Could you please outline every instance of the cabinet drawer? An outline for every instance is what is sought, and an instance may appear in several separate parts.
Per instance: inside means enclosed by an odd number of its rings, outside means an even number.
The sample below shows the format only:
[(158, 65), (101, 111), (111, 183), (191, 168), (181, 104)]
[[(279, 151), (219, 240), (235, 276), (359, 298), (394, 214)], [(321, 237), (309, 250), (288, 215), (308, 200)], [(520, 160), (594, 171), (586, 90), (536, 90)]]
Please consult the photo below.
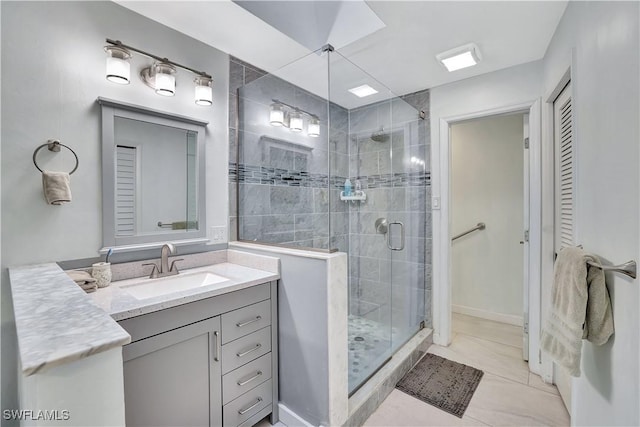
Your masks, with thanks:
[(229, 342), (270, 325), (271, 323), (271, 300), (267, 300), (262, 302), (245, 307), (222, 315), (222, 343), (225, 344)]
[(119, 325), (130, 334), (132, 342), (152, 336), (221, 314), (245, 307), (249, 304), (253, 304), (270, 298), (270, 284), (267, 283), (201, 300), (154, 312), (118, 321)]
[(271, 372), (272, 362), (271, 353), (268, 353), (263, 356), (234, 370), (223, 376), (223, 404), (226, 404), (265, 381), (271, 378)]
[(223, 375), (271, 351), (271, 327), (265, 327), (265, 328), (226, 344), (222, 346), (222, 367)]
[(223, 407), (223, 422), (224, 426), (237, 426), (272, 403), (272, 380), (268, 380), (257, 387), (242, 395), (229, 403)]

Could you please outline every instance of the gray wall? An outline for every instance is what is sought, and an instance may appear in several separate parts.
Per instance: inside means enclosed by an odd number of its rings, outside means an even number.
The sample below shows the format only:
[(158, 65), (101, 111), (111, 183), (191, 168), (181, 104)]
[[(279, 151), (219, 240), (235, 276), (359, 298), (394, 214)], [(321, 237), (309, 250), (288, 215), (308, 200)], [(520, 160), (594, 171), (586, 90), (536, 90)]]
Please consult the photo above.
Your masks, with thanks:
[(229, 181), (228, 185), (229, 199), (229, 240), (232, 241), (238, 240), (237, 231), (237, 165), (238, 150), (237, 141), (238, 102), (237, 89), (267, 74), (266, 72), (234, 57), (230, 57), (229, 68), (229, 112), (228, 116), (229, 134), (229, 158), (228, 165)]
[[(347, 205), (339, 200), (339, 192), (348, 174), (347, 110), (342, 108), (287, 82), (233, 58), (230, 64), (231, 86), (230, 138), (238, 135), (240, 159), (236, 160), (235, 144), (231, 145), (230, 164), (231, 188), (239, 178), (240, 214), (240, 239), (326, 249), (333, 247), (346, 252), (348, 229)], [(283, 127), (274, 127), (269, 124), (269, 109), (272, 99), (277, 99), (317, 115), (321, 123), (320, 137), (313, 138), (306, 135), (306, 129), (296, 134)], [(235, 116), (235, 101), (241, 112), (237, 130)], [(235, 227), (236, 216), (232, 214), (231, 227)], [(235, 168), (239, 160), (239, 172), (236, 177)], [(235, 92), (241, 86), (238, 100)]]
[(330, 378), (329, 363), (328, 308), (328, 259), (306, 257), (273, 252), (267, 247), (263, 250), (242, 247), (237, 250), (280, 258), (281, 277), (278, 287), (278, 330), (279, 348), (278, 352), (280, 371), (279, 388), (280, 402), (296, 414), (313, 425), (328, 425), (329, 416), (329, 384)]
[[(6, 266), (73, 259), (96, 257), (102, 244), (101, 201), (100, 110), (95, 100), (99, 96), (207, 120), (207, 224), (213, 226), (227, 224), (227, 129), (228, 55), (132, 12), (112, 2), (1, 2), (2, 80), (2, 120), (1, 127), (2, 149), (2, 274), (1, 295), (2, 317), (2, 408), (16, 408), (16, 353), (15, 328)], [(146, 58), (134, 54), (131, 67), (132, 83), (124, 86), (108, 82), (104, 77), (106, 55), (103, 49), (106, 37), (119, 39), (123, 42), (208, 72), (214, 76), (214, 106), (197, 107), (193, 100), (192, 75), (181, 70), (177, 76), (177, 96), (170, 98), (159, 97), (137, 77), (138, 70), (151, 62)], [(80, 160), (80, 167), (71, 177), (73, 203), (62, 206), (47, 206), (43, 200), (40, 175), (31, 162), (33, 150), (49, 138), (57, 138), (74, 149)], [(54, 156), (43, 149), (38, 158), (43, 165), (54, 170), (67, 170), (73, 159), (64, 151)]]

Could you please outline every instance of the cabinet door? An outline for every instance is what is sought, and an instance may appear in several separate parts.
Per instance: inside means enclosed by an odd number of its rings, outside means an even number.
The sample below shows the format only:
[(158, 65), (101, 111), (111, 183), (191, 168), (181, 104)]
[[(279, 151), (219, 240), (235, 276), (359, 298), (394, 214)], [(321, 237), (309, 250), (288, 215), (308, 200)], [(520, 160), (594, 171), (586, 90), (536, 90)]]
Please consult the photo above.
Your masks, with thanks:
[(220, 317), (215, 317), (132, 343), (123, 347), (126, 426), (220, 426), (222, 422), (221, 406)]

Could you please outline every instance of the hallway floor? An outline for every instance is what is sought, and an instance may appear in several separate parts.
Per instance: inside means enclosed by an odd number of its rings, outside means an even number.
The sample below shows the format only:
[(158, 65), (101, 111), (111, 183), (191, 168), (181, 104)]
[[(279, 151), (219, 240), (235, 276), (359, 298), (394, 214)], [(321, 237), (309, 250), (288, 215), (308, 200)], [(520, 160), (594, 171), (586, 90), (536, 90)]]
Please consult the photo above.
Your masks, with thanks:
[(570, 419), (555, 386), (544, 384), (539, 376), (529, 372), (527, 364), (522, 359), (522, 333), (519, 327), (458, 314), (453, 314), (453, 337), (451, 345), (447, 347), (432, 345), (428, 352), (484, 370), (484, 375), (462, 419), (456, 417), (408, 395), (396, 389), (387, 398), (371, 417), (365, 422), (364, 426), (439, 426), (486, 425), (495, 426), (518, 425), (545, 425), (568, 426)]

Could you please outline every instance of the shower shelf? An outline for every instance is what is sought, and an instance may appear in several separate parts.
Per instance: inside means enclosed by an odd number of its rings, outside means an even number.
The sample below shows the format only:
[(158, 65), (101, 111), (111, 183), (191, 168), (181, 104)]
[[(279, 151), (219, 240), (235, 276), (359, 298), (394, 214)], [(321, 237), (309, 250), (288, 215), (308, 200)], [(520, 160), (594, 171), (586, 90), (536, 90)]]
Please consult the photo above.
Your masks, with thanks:
[(345, 197), (344, 192), (343, 190), (340, 194), (340, 198), (341, 200), (346, 202), (350, 201), (354, 202), (355, 201), (362, 201), (362, 202), (366, 201), (367, 196), (365, 192), (363, 191), (357, 191), (352, 194), (354, 195), (346, 196)]

